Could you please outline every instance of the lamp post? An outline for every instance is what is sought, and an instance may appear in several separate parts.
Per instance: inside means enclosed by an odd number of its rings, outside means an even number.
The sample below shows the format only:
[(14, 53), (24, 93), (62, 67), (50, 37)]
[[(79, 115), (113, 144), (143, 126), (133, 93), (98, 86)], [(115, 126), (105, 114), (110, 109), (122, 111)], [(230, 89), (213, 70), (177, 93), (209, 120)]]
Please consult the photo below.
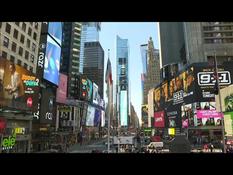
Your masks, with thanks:
[(216, 73), (216, 78), (218, 91), (219, 95), (218, 93), (220, 108), (220, 112), (222, 116), (222, 120), (221, 124), (222, 122), (222, 128), (221, 126), (222, 130), (222, 135), (223, 149), (223, 153), (226, 153), (225, 139), (225, 135), (224, 120), (224, 116), (222, 110), (222, 105), (221, 98), (220, 87), (219, 82), (218, 69), (216, 56), (216, 52), (214, 52), (215, 69)]

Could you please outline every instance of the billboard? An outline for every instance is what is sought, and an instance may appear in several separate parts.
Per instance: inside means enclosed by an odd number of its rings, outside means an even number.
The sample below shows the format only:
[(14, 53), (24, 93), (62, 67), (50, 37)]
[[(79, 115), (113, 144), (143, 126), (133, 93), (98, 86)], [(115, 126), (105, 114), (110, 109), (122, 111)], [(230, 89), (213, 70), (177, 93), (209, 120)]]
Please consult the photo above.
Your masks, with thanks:
[(93, 84), (91, 80), (87, 79), (87, 91), (88, 97), (88, 101), (92, 102), (93, 86)]
[(120, 91), (120, 125), (123, 126), (127, 126), (128, 124), (128, 118), (127, 103), (127, 91)]
[(56, 102), (63, 103), (65, 104), (66, 103), (67, 89), (67, 75), (61, 74), (61, 72), (59, 77), (60, 81), (59, 79), (59, 85), (57, 89)]
[(148, 116), (153, 117), (154, 113), (154, 97), (153, 92), (154, 94), (154, 89), (150, 89), (148, 93)]
[(165, 120), (163, 119), (165, 119), (164, 115), (165, 115), (164, 111), (159, 111), (161, 112), (155, 112), (154, 115), (154, 127), (159, 128), (165, 127)]
[(93, 103), (97, 105), (98, 105), (98, 85), (93, 82)]
[(224, 115), (224, 124), (225, 128), (226, 136), (233, 136), (233, 112), (225, 112)]
[(101, 119), (101, 110), (100, 110), (96, 108), (95, 110), (94, 121), (94, 126), (96, 126), (96, 127), (100, 125)]
[(55, 120), (55, 116), (54, 114), (56, 113), (55, 102), (55, 95), (52, 89), (53, 88), (46, 87), (48, 88), (43, 88), (42, 91), (41, 102), (40, 107), (41, 105), (40, 112), (40, 122), (43, 123), (50, 124)]
[(148, 105), (144, 104), (143, 106), (142, 104), (141, 111), (141, 116), (144, 123), (144, 124), (148, 124)]
[(48, 34), (47, 38), (46, 51), (45, 58), (44, 69), (44, 73), (43, 78), (48, 81), (56, 85), (60, 84), (59, 83), (59, 78), (60, 62), (61, 52), (61, 48)]
[(21, 110), (34, 111), (36, 110), (36, 105), (38, 101), (39, 79), (33, 74), (27, 70), (22, 67), (15, 64), (5, 59), (0, 58), (0, 107), (7, 107), (13, 109)]
[(95, 108), (89, 105), (88, 106), (86, 118), (86, 126), (94, 126), (94, 122), (95, 112)]
[(48, 31), (49, 35), (53, 37), (56, 41), (61, 47), (62, 39), (62, 22), (49, 22), (48, 25)]

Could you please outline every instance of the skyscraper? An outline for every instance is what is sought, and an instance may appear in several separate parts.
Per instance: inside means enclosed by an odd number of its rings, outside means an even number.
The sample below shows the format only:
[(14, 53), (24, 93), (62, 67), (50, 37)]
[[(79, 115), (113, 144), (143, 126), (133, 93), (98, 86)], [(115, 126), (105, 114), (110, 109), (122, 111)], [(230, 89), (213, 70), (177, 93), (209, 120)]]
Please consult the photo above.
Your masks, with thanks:
[(100, 43), (98, 42), (86, 42), (84, 46), (84, 58), (85, 56), (83, 67), (83, 75), (88, 77), (89, 79), (93, 81), (98, 85), (99, 93), (100, 96), (103, 100), (103, 96), (104, 78), (104, 51)]
[(191, 64), (197, 62), (203, 62), (212, 61), (215, 53), (216, 53), (216, 57), (219, 64), (225, 61), (233, 60), (233, 32), (232, 34), (233, 26), (233, 22), (160, 22), (159, 25), (159, 33), (161, 58), (161, 68), (166, 65), (170, 64), (177, 63)]
[(128, 39), (123, 39), (118, 36), (117, 37), (117, 64), (116, 62), (117, 68), (117, 92), (118, 100), (117, 105), (118, 103), (118, 109), (120, 120), (120, 125), (123, 126), (128, 126), (128, 122), (129, 120), (128, 116), (129, 110), (129, 79), (128, 75), (129, 71), (129, 50)]
[(66, 74), (69, 75), (68, 78), (68, 88), (67, 86), (68, 92), (68, 97), (74, 97), (75, 95), (75, 90), (77, 89), (75, 86), (76, 77), (79, 73), (80, 59), (80, 51), (81, 31), (81, 23), (79, 22), (64, 22), (63, 29), (63, 35), (62, 50), (61, 71), (61, 72)]
[[(160, 81), (160, 67), (159, 62), (160, 64), (159, 55), (159, 50), (154, 48), (153, 42), (151, 36), (150, 38), (147, 45), (142, 45), (141, 46), (141, 50), (143, 65), (144, 69), (143, 67), (142, 80), (143, 80), (142, 83), (143, 90), (142, 97), (142, 104), (147, 104), (148, 102), (147, 97), (149, 90), (157, 85)], [(142, 49), (142, 46), (143, 46), (144, 49)], [(143, 70), (146, 68), (146, 71)], [(146, 48), (144, 47), (146, 46)], [(145, 64), (147, 65), (144, 65)]]
[(80, 54), (80, 63), (79, 72), (82, 73), (83, 73), (84, 54), (84, 48), (85, 42), (95, 42), (99, 41), (99, 32), (101, 29), (101, 23), (99, 22), (83, 22), (82, 25), (81, 39)]

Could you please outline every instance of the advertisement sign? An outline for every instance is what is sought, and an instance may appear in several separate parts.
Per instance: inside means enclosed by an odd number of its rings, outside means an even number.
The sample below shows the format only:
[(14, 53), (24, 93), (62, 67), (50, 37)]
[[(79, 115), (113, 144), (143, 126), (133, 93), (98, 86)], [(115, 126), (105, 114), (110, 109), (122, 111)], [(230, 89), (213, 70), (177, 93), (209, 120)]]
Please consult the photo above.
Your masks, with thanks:
[(55, 95), (52, 89), (48, 87), (45, 90), (43, 87), (42, 92), (42, 97), (40, 107), (41, 105), (40, 114), (40, 122), (42, 123), (51, 124), (55, 118), (54, 113), (55, 115)]
[(148, 123), (148, 105), (144, 104), (143, 106), (142, 104), (141, 110), (141, 114), (142, 120), (146, 126)]
[(60, 72), (60, 78), (59, 85), (57, 89), (56, 102), (62, 103), (66, 103), (67, 89), (67, 75), (61, 74)]
[(39, 79), (34, 75), (30, 72), (22, 67), (12, 63), (9, 61), (5, 59), (0, 59), (0, 107), (8, 107), (12, 109), (24, 110), (35, 111), (36, 109), (36, 105), (35, 105), (38, 101)]
[(224, 124), (225, 128), (226, 136), (233, 136), (233, 112), (225, 112), (224, 115)]
[(93, 86), (93, 84), (91, 80), (87, 79), (87, 91), (88, 97), (88, 101), (92, 102)]
[(168, 134), (171, 135), (175, 135), (175, 128), (168, 128)]
[(161, 127), (159, 128), (164, 127), (165, 127), (165, 123), (164, 116), (165, 115), (164, 111), (159, 111), (161, 112), (155, 112), (154, 115), (154, 126), (157, 127)]
[(45, 58), (44, 69), (44, 73), (43, 78), (48, 81), (56, 85), (60, 84), (59, 83), (59, 78), (60, 62), (61, 52), (61, 48), (48, 34), (47, 39), (46, 51)]
[(94, 122), (95, 112), (95, 108), (89, 105), (88, 106), (86, 118), (86, 126), (94, 126)]
[(215, 110), (197, 110), (197, 117), (198, 119), (203, 118), (222, 118), (223, 117), (222, 114), (221, 114)]
[(5, 128), (6, 128), (6, 122), (5, 118), (0, 117), (0, 133), (3, 133)]
[(94, 104), (98, 104), (98, 88), (97, 83), (96, 85), (93, 81), (93, 102)]
[(15, 144), (16, 140), (16, 133), (12, 133), (14, 134), (12, 135), (13, 136), (3, 137), (2, 142), (2, 146), (1, 144), (2, 150), (7, 150), (11, 149), (15, 146), (16, 142)]
[(150, 89), (148, 93), (148, 116), (153, 117), (154, 113), (154, 94), (153, 96), (154, 92), (154, 89)]
[(99, 125), (101, 121), (101, 111), (99, 109), (95, 109), (94, 121), (94, 125), (95, 127), (99, 126)]
[(48, 31), (49, 35), (51, 35), (61, 47), (62, 37), (62, 22), (49, 22), (48, 27)]
[[(233, 85), (231, 85), (227, 87), (220, 90), (221, 96), (222, 111), (225, 112), (232, 112), (233, 110)], [(216, 108), (218, 112), (220, 112), (220, 108), (219, 95), (216, 95), (215, 98), (216, 104)]]
[(104, 127), (105, 125), (105, 111), (101, 110), (101, 127)]
[(120, 91), (120, 125), (123, 126), (127, 126), (128, 124), (128, 118), (127, 103), (127, 91)]

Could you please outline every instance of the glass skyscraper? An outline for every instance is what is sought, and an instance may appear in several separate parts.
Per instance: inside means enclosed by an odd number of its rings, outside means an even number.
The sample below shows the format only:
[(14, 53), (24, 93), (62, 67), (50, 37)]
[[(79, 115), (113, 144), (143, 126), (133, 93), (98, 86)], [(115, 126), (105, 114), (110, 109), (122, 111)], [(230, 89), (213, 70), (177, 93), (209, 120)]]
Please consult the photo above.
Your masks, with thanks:
[(99, 40), (99, 32), (101, 29), (101, 23), (99, 22), (85, 22), (83, 23), (82, 24), (82, 31), (81, 36), (80, 53), (80, 59), (79, 72), (82, 73), (83, 73), (83, 69), (84, 55), (84, 47), (86, 42), (98, 42)]
[(129, 58), (129, 50), (128, 39), (123, 39), (118, 36), (117, 37), (117, 82), (117, 86), (118, 106), (118, 110), (120, 115), (119, 117), (120, 121), (120, 125), (124, 127), (128, 126), (129, 120), (128, 114), (129, 112), (129, 80), (128, 76), (129, 68)]

